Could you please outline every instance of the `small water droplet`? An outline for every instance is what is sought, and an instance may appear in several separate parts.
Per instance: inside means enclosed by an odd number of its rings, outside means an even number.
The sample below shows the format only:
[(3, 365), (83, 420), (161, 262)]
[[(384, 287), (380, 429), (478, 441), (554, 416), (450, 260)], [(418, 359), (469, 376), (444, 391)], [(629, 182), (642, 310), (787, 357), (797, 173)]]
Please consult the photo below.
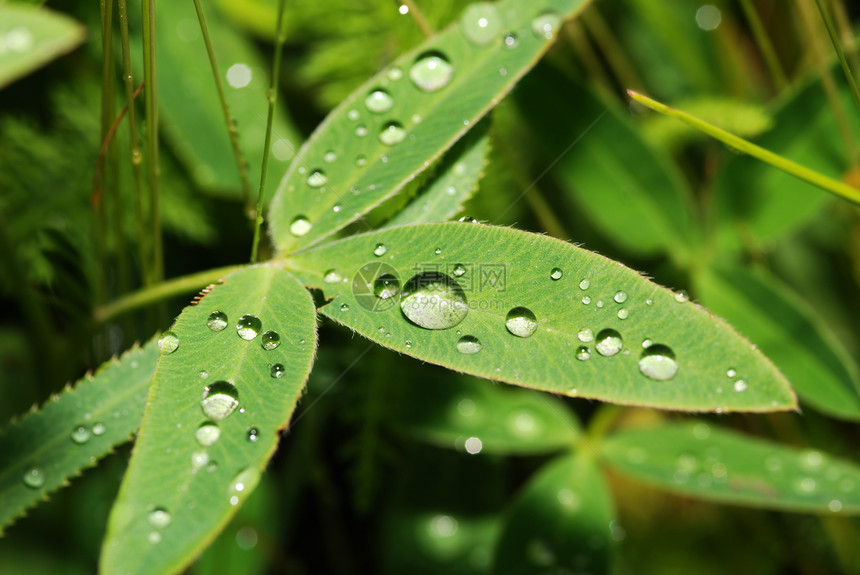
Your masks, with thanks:
[(402, 142), (406, 136), (406, 131), (400, 123), (392, 121), (385, 124), (381, 129), (379, 136), (380, 141), (385, 144), (390, 146)]
[(590, 281), (587, 279), (582, 279), (579, 283), (579, 288), (582, 290), (587, 290), (590, 286)]
[(333, 163), (337, 160), (338, 154), (332, 150), (328, 150), (323, 157), (323, 158), (326, 163)]
[(733, 387), (736, 392), (741, 392), (745, 391), (748, 387), (747, 383), (742, 379), (739, 379), (734, 383)]
[(468, 335), (463, 335), (458, 341), (456, 345), (457, 349), (460, 353), (469, 355), (478, 353), (482, 349), (482, 345), (479, 339), (476, 337)]
[(649, 378), (660, 381), (666, 381), (671, 379), (676, 375), (679, 366), (675, 359), (674, 352), (667, 346), (660, 344), (654, 344), (643, 350), (638, 365), (641, 373)]
[(592, 298), (590, 296), (584, 295), (581, 300), (582, 304), (587, 305), (588, 305), (592, 302)]
[(604, 304), (602, 300), (597, 300), (596, 305), (597, 308), (602, 308)]
[(591, 350), (586, 346), (579, 346), (576, 351), (576, 359), (580, 361), (585, 361), (591, 358)]
[(339, 203), (337, 203), (332, 207), (332, 211), (335, 213), (339, 213), (343, 208), (343, 205)]
[(348, 119), (354, 121), (358, 120), (360, 116), (358, 111), (354, 109), (348, 111), (347, 115)]
[(273, 378), (280, 379), (285, 374), (285, 369), (283, 365), (278, 363), (271, 366), (270, 372), (270, 376)]
[(324, 279), (325, 282), (330, 284), (337, 283), (341, 282), (343, 278), (339, 272), (334, 269), (330, 269), (325, 272)]
[(732, 378), (736, 377), (737, 373), (735, 369), (733, 368), (729, 368), (726, 372), (726, 375), (728, 378)]
[(367, 135), (368, 131), (366, 126), (362, 125), (358, 125), (355, 130), (355, 132), (356, 136), (360, 137), (364, 137)]
[(42, 470), (36, 467), (33, 467), (26, 471), (23, 477), (23, 482), (29, 487), (35, 489), (42, 487), (44, 484), (46, 479), (45, 474)]
[(619, 319), (623, 320), (628, 318), (629, 316), (629, 311), (625, 309), (620, 309), (616, 314), (618, 318)]
[(366, 156), (362, 155), (358, 155), (355, 160), (355, 164), (360, 167), (365, 165), (367, 164), (367, 160)]
[(77, 444), (83, 444), (89, 441), (91, 434), (90, 430), (82, 425), (78, 425), (72, 432), (70, 436), (73, 442)]
[(458, 222), (463, 223), (478, 224), (479, 222), (478, 220), (472, 217), (467, 215), (462, 217), (458, 219)]
[(454, 72), (454, 68), (441, 53), (435, 52), (430, 52), (420, 55), (409, 71), (409, 76), (415, 85), (421, 89), (428, 92), (436, 91), (443, 88), (450, 83)]
[(403, 75), (403, 73), (401, 69), (397, 67), (393, 67), (388, 70), (387, 75), (388, 79), (392, 81), (397, 81), (401, 79)]
[(192, 473), (196, 473), (205, 466), (209, 463), (209, 457), (208, 453), (204, 450), (199, 450), (192, 453), (191, 458), (191, 463)]
[(506, 47), (511, 48), (515, 48), (518, 44), (519, 40), (515, 33), (509, 33), (504, 36), (504, 43)]
[(604, 357), (611, 357), (619, 353), (624, 345), (620, 334), (616, 331), (612, 329), (604, 329), (597, 333), (595, 347), (597, 352)]
[(149, 523), (154, 527), (158, 529), (161, 529), (169, 525), (172, 520), (171, 514), (163, 508), (156, 508), (148, 514), (147, 518)]
[(386, 273), (379, 276), (374, 280), (373, 289), (375, 296), (381, 299), (388, 299), (394, 297), (399, 294), (401, 285), (398, 278), (391, 274)]
[(413, 342), (410, 340), (406, 340), (405, 343), (405, 348), (407, 349), (411, 349), (413, 345)]
[(202, 446), (207, 447), (212, 445), (218, 441), (221, 431), (217, 424), (210, 422), (205, 422), (199, 426), (195, 432), (195, 436), (198, 443)]
[(500, 35), (503, 24), (501, 16), (498, 12), (495, 5), (487, 2), (479, 2), (470, 5), (464, 10), (461, 19), (461, 24), (463, 32), (467, 39), (478, 45), (487, 45)]
[(152, 544), (156, 544), (160, 542), (162, 538), (162, 536), (159, 532), (155, 531), (153, 531), (148, 534), (147, 538), (148, 542)]
[(159, 340), (158, 344), (161, 354), (170, 354), (176, 351), (179, 346), (179, 338), (171, 331), (164, 332)]
[(259, 482), (260, 477), (260, 473), (256, 468), (250, 467), (240, 472), (232, 481), (228, 489), (228, 493), (229, 501), (232, 506), (237, 506), (240, 500), (246, 498)]
[(258, 428), (254, 427), (252, 427), (248, 429), (247, 434), (247, 440), (250, 442), (255, 442), (257, 441), (259, 436), (259, 432)]
[(590, 342), (594, 340), (594, 335), (591, 329), (586, 328), (579, 331), (577, 335), (578, 338), (581, 342), (586, 343)]
[(449, 329), (460, 323), (466, 316), (468, 312), (468, 304), (464, 291), (458, 282), (447, 275), (437, 272), (422, 272), (412, 277), (404, 287), (400, 303), (403, 314), (414, 324), (427, 329)]
[(649, 306), (653, 305), (653, 299), (649, 299), (651, 298), (647, 299), (646, 298), (645, 304)]
[(549, 40), (554, 37), (561, 25), (561, 19), (556, 13), (547, 12), (533, 19), (531, 25), (533, 31), (537, 36)]
[(563, 272), (564, 271), (557, 267), (551, 270), (550, 274), (550, 278), (554, 281), (560, 280), (563, 276)]
[(368, 110), (374, 113), (383, 113), (389, 111), (394, 106), (394, 101), (391, 95), (383, 89), (377, 89), (370, 92), (365, 99), (365, 104)]
[(387, 247), (384, 244), (380, 243), (375, 246), (375, 247), (373, 251), (373, 254), (378, 257), (384, 256), (387, 251)]
[(462, 264), (456, 264), (453, 269), (452, 272), (455, 277), (461, 277), (467, 273), (467, 268)]
[(686, 292), (682, 290), (674, 294), (674, 300), (679, 303), (684, 303), (688, 301), (689, 301), (689, 297)]
[(345, 312), (349, 311), (350, 308), (348, 304), (346, 303), (342, 303), (339, 308), (341, 312)]
[(313, 169), (310, 173), (307, 179), (308, 185), (314, 188), (318, 188), (324, 186), (328, 181), (328, 179), (324, 172), (318, 169)]
[(266, 350), (273, 350), (277, 348), (281, 344), (281, 339), (278, 333), (274, 331), (267, 331), (262, 334), (261, 339), (261, 346)]
[(514, 335), (523, 338), (527, 338), (534, 334), (538, 327), (537, 321), (533, 312), (527, 308), (523, 307), (517, 307), (512, 309), (507, 313), (505, 325), (508, 331)]
[(289, 229), (291, 234), (296, 237), (300, 237), (306, 235), (312, 228), (312, 223), (304, 216), (297, 216), (292, 221)]
[(201, 400), (201, 406), (204, 413), (207, 417), (216, 422), (221, 421), (233, 413), (239, 404), (238, 396), (238, 392), (235, 387), (231, 383), (224, 381), (217, 381), (204, 389)]
[(99, 436), (103, 435), (106, 431), (106, 427), (104, 423), (99, 422), (95, 424), (94, 424), (92, 428), (92, 434), (95, 436)]
[(628, 298), (626, 292), (622, 291), (618, 291), (613, 295), (613, 300), (617, 303), (624, 303)]
[(207, 324), (209, 329), (215, 332), (219, 332), (226, 328), (228, 324), (228, 316), (223, 311), (214, 311), (208, 315)]
[(260, 332), (262, 328), (262, 322), (258, 317), (251, 314), (245, 314), (238, 319), (236, 330), (237, 328), (237, 333), (242, 339), (250, 341), (254, 339)]
[(201, 379), (207, 379), (209, 376), (209, 372), (206, 370), (200, 370), (202, 371), (198, 372), (198, 377)]
[(445, 190), (446, 194), (450, 196), (454, 196), (457, 192), (457, 191), (456, 187), (452, 186), (448, 186)]

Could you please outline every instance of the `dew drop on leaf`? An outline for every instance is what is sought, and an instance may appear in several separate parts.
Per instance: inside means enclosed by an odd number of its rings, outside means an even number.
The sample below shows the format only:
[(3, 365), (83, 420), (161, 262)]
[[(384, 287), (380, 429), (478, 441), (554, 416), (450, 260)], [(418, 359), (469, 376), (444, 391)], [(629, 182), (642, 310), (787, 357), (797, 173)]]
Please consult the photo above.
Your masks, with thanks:
[(310, 221), (304, 216), (296, 216), (292, 221), (289, 229), (291, 234), (296, 237), (300, 237), (305, 235), (312, 229), (312, 225)]
[(379, 138), (382, 143), (390, 146), (402, 142), (406, 136), (406, 131), (400, 123), (392, 121), (385, 124), (381, 129), (379, 133)]
[(162, 335), (158, 343), (161, 354), (170, 354), (176, 351), (179, 346), (179, 338), (171, 331), (165, 331)]
[(325, 272), (324, 277), (324, 281), (330, 284), (337, 283), (341, 282), (343, 278), (337, 270), (333, 269), (330, 269)]
[(422, 90), (428, 92), (436, 91), (443, 88), (450, 83), (454, 72), (454, 68), (443, 55), (437, 52), (428, 52), (420, 56), (412, 66), (409, 71), (409, 77), (416, 86)]
[(563, 274), (563, 270), (560, 270), (562, 269), (556, 267), (551, 270), (550, 274), (550, 278), (555, 281), (559, 280), (562, 278)]
[(644, 350), (638, 364), (640, 372), (644, 375), (652, 379), (660, 381), (664, 381), (672, 379), (676, 374), (679, 367), (675, 359), (674, 352), (667, 346), (660, 344), (654, 344)]
[(152, 544), (156, 544), (160, 542), (162, 538), (161, 534), (157, 531), (153, 531), (148, 534), (147, 538), (148, 542)]
[(285, 374), (285, 369), (283, 365), (278, 363), (271, 366), (270, 375), (272, 378), (279, 379)]
[(735, 369), (733, 368), (729, 368), (726, 372), (726, 375), (728, 378), (732, 378), (736, 377), (737, 373)]
[(518, 37), (513, 33), (509, 33), (504, 36), (504, 43), (506, 47), (510, 48), (514, 48), (518, 45), (519, 41)]
[(267, 331), (262, 334), (261, 339), (261, 346), (266, 350), (273, 350), (280, 346), (281, 339), (278, 333), (274, 331)]
[(325, 154), (323, 158), (325, 162), (330, 163), (334, 163), (337, 159), (337, 153), (332, 150), (328, 150)]
[(199, 426), (195, 432), (196, 441), (202, 446), (207, 447), (216, 443), (220, 436), (221, 431), (217, 424), (210, 422), (205, 422)]
[(397, 67), (393, 67), (388, 70), (387, 75), (388, 79), (392, 81), (397, 81), (401, 79), (403, 75), (403, 73), (401, 69)]
[(742, 392), (746, 390), (748, 387), (747, 383), (742, 379), (738, 379), (733, 385), (734, 391), (738, 392)]
[(374, 113), (383, 113), (391, 110), (394, 104), (394, 100), (390, 94), (384, 90), (380, 89), (377, 89), (370, 92), (365, 99), (365, 104), (368, 110)]
[(199, 450), (192, 453), (191, 458), (191, 463), (192, 473), (197, 473), (198, 471), (209, 463), (209, 457), (208, 453), (204, 450)]
[(324, 172), (319, 169), (313, 169), (310, 173), (307, 179), (308, 185), (314, 188), (318, 188), (321, 187), (327, 183), (328, 179)]
[(468, 312), (468, 304), (464, 291), (458, 282), (450, 277), (439, 272), (422, 272), (412, 277), (404, 287), (400, 304), (403, 314), (414, 324), (427, 329), (449, 329), (459, 324), (466, 316)]
[(375, 296), (381, 299), (388, 299), (397, 296), (400, 291), (400, 283), (397, 277), (391, 274), (386, 273), (379, 276), (374, 280), (373, 289)]
[(554, 37), (561, 25), (561, 18), (555, 13), (548, 12), (541, 15), (532, 20), (531, 26), (533, 31), (537, 36), (549, 40)]
[(254, 339), (260, 332), (262, 328), (262, 322), (258, 317), (251, 314), (245, 314), (238, 319), (237, 326), (237, 333), (242, 339), (250, 341)]
[(584, 328), (578, 332), (577, 337), (581, 342), (586, 343), (590, 342), (594, 340), (594, 335), (592, 329)]
[(482, 347), (480, 340), (476, 337), (468, 335), (463, 335), (458, 341), (456, 345), (458, 351), (463, 354), (470, 355), (475, 354), (481, 351)]
[(238, 406), (238, 392), (234, 386), (228, 382), (224, 381), (218, 381), (206, 387), (202, 395), (201, 402), (201, 406), (205, 415), (215, 422), (221, 421), (233, 413)]
[(154, 527), (160, 529), (169, 525), (172, 520), (171, 514), (163, 508), (156, 508), (149, 513), (147, 517), (148, 522)]
[(590, 349), (586, 346), (578, 346), (576, 353), (576, 359), (580, 361), (585, 361), (591, 358), (591, 353)]
[(228, 324), (228, 316), (223, 311), (214, 311), (208, 315), (207, 324), (209, 329), (215, 332), (219, 332), (226, 328)]
[(523, 307), (516, 307), (507, 312), (505, 325), (508, 331), (515, 336), (523, 338), (527, 338), (534, 334), (538, 326), (536, 318), (533, 312), (527, 308)]
[(502, 19), (496, 8), (493, 4), (486, 2), (479, 2), (470, 5), (465, 9), (461, 18), (461, 24), (463, 32), (467, 39), (477, 45), (487, 45), (500, 35), (503, 25)]
[(250, 427), (252, 428), (249, 428), (246, 435), (249, 442), (256, 442), (258, 439), (259, 434), (259, 430), (255, 427)]
[(343, 302), (340, 306), (340, 311), (345, 312), (349, 311), (350, 308), (348, 304), (344, 303)]
[(613, 300), (617, 303), (624, 303), (628, 298), (626, 292), (622, 291), (618, 291), (613, 295)]
[(384, 244), (380, 243), (375, 246), (375, 247), (373, 251), (373, 254), (378, 257), (384, 256), (387, 251), (387, 247)]
[(601, 355), (605, 357), (611, 357), (619, 353), (624, 345), (620, 334), (616, 331), (612, 329), (604, 329), (599, 332), (596, 337), (595, 350)]
[(582, 279), (579, 283), (579, 288), (582, 290), (587, 290), (590, 286), (590, 281), (587, 279)]
[(455, 277), (461, 277), (467, 273), (467, 271), (466, 267), (462, 264), (456, 264), (453, 269), (452, 272)]
[(587, 305), (589, 305), (592, 301), (591, 297), (586, 295), (587, 296), (583, 296), (581, 300), (582, 304)]
[(355, 164), (360, 167), (366, 165), (367, 161), (367, 160), (366, 156), (362, 155), (358, 155), (355, 160)]
[(72, 432), (70, 436), (73, 442), (77, 444), (83, 444), (89, 441), (91, 436), (91, 432), (84, 425), (78, 425)]
[(42, 487), (45, 482), (45, 474), (41, 469), (34, 467), (25, 472), (23, 476), (23, 482), (29, 487), (35, 489)]
[(629, 313), (627, 309), (626, 309), (621, 308), (616, 314), (618, 318), (619, 319), (623, 320), (628, 318), (629, 317)]
[(95, 436), (99, 436), (103, 435), (106, 431), (106, 425), (100, 422), (95, 424), (94, 424), (92, 428), (92, 434)]
[(355, 132), (356, 136), (361, 137), (362, 137), (366, 136), (368, 132), (366, 126), (362, 125), (358, 125), (355, 130)]

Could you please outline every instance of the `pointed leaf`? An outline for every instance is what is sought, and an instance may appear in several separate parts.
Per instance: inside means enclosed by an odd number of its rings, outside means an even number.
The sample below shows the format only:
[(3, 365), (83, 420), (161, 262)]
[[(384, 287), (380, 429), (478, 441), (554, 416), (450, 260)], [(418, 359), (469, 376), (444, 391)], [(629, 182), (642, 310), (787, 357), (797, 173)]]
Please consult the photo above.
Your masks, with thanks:
[[(829, 415), (852, 420), (860, 420), (860, 375), (848, 352), (807, 303), (780, 283), (778, 279), (763, 272), (752, 273), (738, 266), (705, 271), (697, 279), (697, 291), (710, 309), (729, 321), (763, 351), (789, 379), (797, 393), (804, 402)], [(737, 378), (743, 378), (745, 374), (739, 373)]]
[(609, 556), (611, 548), (610, 525), (614, 515), (611, 494), (608, 486), (593, 457), (585, 453), (563, 456), (547, 464), (526, 485), (507, 516), (496, 549), (493, 574), (500, 574), (582, 572), (587, 573), (609, 573)]
[(7, 525), (26, 510), (46, 498), (47, 494), (65, 485), (82, 470), (93, 466), (97, 459), (111, 452), (113, 447), (128, 440), (139, 427), (149, 385), (152, 379), (158, 357), (157, 340), (152, 340), (142, 348), (134, 348), (119, 358), (107, 362), (96, 373), (81, 380), (76, 385), (53, 397), (39, 409), (28, 414), (0, 432), (0, 451), (3, 455), (3, 464), (0, 470), (0, 527)]
[(605, 440), (600, 447), (602, 458), (619, 472), (671, 491), (712, 501), (781, 510), (826, 513), (833, 512), (860, 513), (860, 466), (813, 450), (800, 450), (726, 430), (701, 422), (675, 425), (664, 425), (649, 429), (630, 429), (615, 434)]
[[(157, 368), (137, 443), (111, 515), (101, 560), (102, 573), (164, 574), (181, 571), (217, 534), (256, 485), (261, 471), (276, 447), (280, 429), (286, 425), (309, 372), (315, 348), (315, 319), (310, 296), (290, 274), (276, 268), (258, 265), (230, 275), (195, 305), (186, 308), (163, 338), (162, 353), (179, 343), (172, 353), (162, 355)], [(278, 333), (280, 344), (271, 350), (262, 347), (275, 341), (270, 332)], [(173, 333), (175, 341), (164, 339)]]
[(501, 99), (546, 50), (565, 18), (570, 18), (587, 4), (588, 0), (539, 0), (527, 3), (505, 0), (495, 4), (483, 3), (468, 7), (459, 21), (396, 60), (393, 65), (368, 81), (332, 112), (301, 149), (278, 190), (268, 215), (272, 237), (280, 252), (294, 251), (297, 247), (312, 244), (333, 233), (394, 194), (444, 152)]
[[(308, 285), (320, 287), (331, 302), (319, 311), (385, 347), (459, 371), (547, 391), (620, 403), (685, 410), (764, 411), (794, 408), (796, 399), (784, 378), (770, 362), (725, 323), (679, 295), (654, 284), (623, 265), (556, 239), (510, 229), (465, 223), (442, 223), (404, 226), (356, 236), (296, 254), (285, 263)], [(728, 367), (744, 374), (749, 385), (742, 394), (728, 390), (726, 375)], [(611, 329), (621, 339), (621, 349), (612, 335)]]

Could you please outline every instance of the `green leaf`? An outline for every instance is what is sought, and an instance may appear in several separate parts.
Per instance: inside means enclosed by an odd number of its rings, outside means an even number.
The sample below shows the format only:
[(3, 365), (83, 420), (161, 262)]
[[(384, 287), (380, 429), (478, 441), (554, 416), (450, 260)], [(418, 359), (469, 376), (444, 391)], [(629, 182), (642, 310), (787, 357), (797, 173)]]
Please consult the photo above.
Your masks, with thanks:
[(18, 4), (2, 3), (0, 7), (0, 88), (1, 88), (41, 67), (52, 60), (70, 51), (85, 39), (85, 29), (79, 23), (64, 15), (39, 7)]
[(630, 429), (612, 435), (601, 444), (600, 451), (606, 462), (621, 473), (671, 491), (712, 501), (781, 510), (824, 513), (839, 512), (854, 514), (860, 512), (860, 469), (857, 465), (814, 450), (801, 450), (729, 431), (701, 422), (661, 426), (648, 429)]
[[(398, 58), (393, 65), (366, 82), (329, 115), (303, 147), (281, 183), (271, 207), (269, 221), (273, 242), (281, 252), (289, 252), (332, 234), (393, 195), (443, 153), (504, 96), (549, 46), (563, 19), (571, 17), (589, 2), (585, 0), (541, 0), (527, 3), (507, 0), (497, 3), (472, 5), (464, 11), (462, 21), (447, 28), (414, 50)], [(483, 28), (477, 24), (482, 17), (489, 23)]]
[(608, 573), (611, 546), (610, 527), (614, 514), (610, 490), (594, 459), (589, 453), (567, 455), (556, 459), (543, 468), (529, 481), (508, 513), (496, 548), (493, 573), (499, 575), (529, 573), (559, 573), (563, 572)]
[[(619, 403), (685, 410), (742, 411), (769, 411), (796, 407), (793, 392), (773, 365), (730, 327), (684, 297), (660, 287), (618, 263), (556, 239), (510, 229), (467, 223), (440, 223), (398, 227), (352, 237), (296, 254), (284, 263), (308, 285), (321, 288), (330, 302), (319, 311), (382, 345), (414, 357), (463, 372), (546, 391)], [(730, 367), (747, 376), (748, 389), (738, 394), (727, 389), (726, 370)], [(603, 330), (613, 330), (624, 343), (619, 351), (611, 334)], [(515, 309), (524, 307), (536, 317), (534, 322)]]
[(85, 377), (74, 387), (54, 396), (38, 410), (34, 410), (4, 429), (0, 437), (0, 451), (3, 455), (3, 465), (0, 471), (0, 527), (6, 526), (30, 507), (45, 499), (47, 494), (68, 484), (68, 480), (95, 464), (96, 460), (111, 452), (113, 447), (126, 441), (139, 427), (148, 388), (159, 355), (155, 339), (141, 348), (135, 348), (103, 365), (95, 375)]
[(538, 454), (571, 447), (580, 435), (580, 427), (573, 413), (557, 398), (531, 391), (491, 385), (472, 378), (437, 378), (419, 394), (409, 394), (397, 412), (400, 425), (416, 437), (434, 444), (472, 453), (507, 454)]
[[(103, 573), (177, 573), (216, 536), (257, 483), (302, 390), (312, 362), (316, 342), (314, 313), (310, 296), (290, 274), (274, 267), (258, 266), (238, 271), (182, 312), (171, 329), (162, 338), (162, 353), (179, 343), (172, 353), (161, 355), (141, 427), (128, 470), (111, 513), (106, 540), (102, 550), (101, 569)], [(267, 351), (262, 345), (275, 342), (270, 332), (279, 333), (280, 345)]]
[[(551, 171), (559, 185), (607, 238), (630, 252), (642, 254), (670, 253), (682, 260), (688, 259), (699, 243), (689, 193), (680, 174), (663, 154), (640, 135), (613, 103), (600, 98), (585, 86), (548, 67), (540, 66), (518, 86), (515, 97), (524, 120), (533, 133), (532, 144), (541, 151), (539, 170), (545, 171), (546, 158), (558, 159)], [(576, 114), (558, 114), (572, 105), (576, 107)], [(582, 142), (571, 148), (580, 137)]]
[[(761, 349), (787, 377), (804, 403), (832, 416), (860, 421), (860, 375), (847, 350), (816, 314), (813, 308), (774, 277), (762, 271), (754, 273), (734, 266), (704, 271), (697, 278), (696, 291), (711, 310), (726, 319)], [(744, 380), (745, 374), (738, 372), (737, 378)]]
[(418, 197), (411, 202), (387, 223), (385, 227), (406, 224), (445, 221), (461, 211), (463, 203), (475, 192), (486, 165), (490, 147), (489, 124), (484, 120), (453, 146), (441, 161), (439, 171)]
[[(159, 30), (158, 43), (159, 103), (166, 136), (177, 156), (187, 168), (197, 185), (215, 194), (238, 198), (241, 187), (239, 174), (195, 10), (192, 2), (167, 2), (157, 12)], [(269, 81), (267, 65), (252, 43), (223, 21), (207, 2), (202, 2), (210, 35), (215, 49), (221, 80), (239, 135), (239, 144), (248, 167), (248, 176), (252, 189), (256, 191), (259, 180), (266, 124)], [(283, 106), (279, 104), (275, 118), (267, 178), (270, 184), (268, 198), (294, 155), (302, 137), (288, 120)]]

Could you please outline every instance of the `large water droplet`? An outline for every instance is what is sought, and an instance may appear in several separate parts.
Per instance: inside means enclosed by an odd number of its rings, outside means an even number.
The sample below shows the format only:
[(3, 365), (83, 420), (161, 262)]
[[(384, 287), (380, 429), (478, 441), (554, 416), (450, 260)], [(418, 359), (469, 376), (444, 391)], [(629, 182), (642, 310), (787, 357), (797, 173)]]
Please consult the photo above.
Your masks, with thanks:
[(582, 279), (579, 283), (579, 288), (582, 290), (587, 290), (590, 286), (590, 281), (587, 279)]
[(385, 124), (381, 129), (379, 135), (379, 140), (383, 143), (390, 146), (402, 142), (406, 136), (406, 131), (400, 123), (391, 121)]
[(554, 37), (561, 25), (561, 19), (556, 13), (545, 13), (533, 19), (531, 26), (534, 33), (538, 36), (549, 40)]
[(201, 406), (204, 414), (212, 420), (217, 422), (223, 420), (235, 411), (239, 403), (238, 396), (238, 392), (234, 386), (228, 382), (224, 381), (218, 381), (207, 387), (205, 389), (201, 399)]
[(285, 373), (285, 369), (283, 365), (278, 363), (271, 366), (270, 372), (270, 376), (273, 378), (280, 379)]
[(330, 284), (337, 283), (341, 282), (343, 278), (339, 272), (334, 269), (330, 269), (325, 272), (324, 279), (325, 282)]
[(456, 345), (458, 352), (469, 355), (478, 353), (482, 349), (482, 345), (478, 338), (470, 335), (463, 335), (458, 341)]
[(25, 472), (22, 479), (26, 486), (35, 489), (42, 487), (45, 482), (45, 474), (41, 469), (34, 467)]
[(259, 482), (260, 478), (260, 472), (255, 468), (247, 468), (238, 474), (231, 483), (228, 489), (228, 494), (230, 505), (237, 506), (240, 500), (246, 498)]
[(556, 281), (562, 278), (563, 274), (563, 270), (560, 270), (562, 269), (556, 267), (551, 270), (550, 277), (552, 280)]
[(217, 332), (221, 331), (227, 327), (228, 323), (228, 317), (225, 312), (219, 311), (214, 311), (208, 315), (207, 325), (211, 331)]
[(262, 328), (262, 322), (258, 317), (251, 314), (245, 314), (238, 319), (237, 326), (237, 333), (242, 339), (250, 341), (254, 339), (260, 332)]
[(148, 514), (147, 519), (148, 521), (153, 527), (161, 529), (169, 525), (172, 520), (171, 514), (163, 508), (156, 508)]
[(384, 244), (380, 243), (375, 246), (375, 247), (373, 251), (373, 254), (378, 257), (384, 256), (387, 251), (387, 247)]
[(391, 274), (386, 273), (379, 276), (374, 280), (373, 289), (375, 295), (381, 299), (388, 299), (396, 296), (399, 292), (401, 287), (398, 278)]
[(538, 326), (536, 318), (532, 311), (524, 307), (517, 307), (510, 310), (507, 315), (505, 325), (508, 331), (514, 335), (523, 338), (528, 338), (536, 331)]
[(388, 111), (394, 106), (394, 101), (391, 95), (383, 89), (376, 89), (368, 94), (365, 100), (365, 105), (371, 112), (378, 113), (383, 113)]
[(598, 353), (605, 357), (610, 357), (615, 355), (620, 352), (623, 346), (621, 335), (616, 331), (612, 329), (604, 329), (597, 333), (595, 347)]
[(176, 351), (179, 346), (179, 337), (171, 331), (165, 331), (162, 335), (158, 343), (161, 354), (170, 354)]
[(273, 331), (267, 331), (262, 334), (261, 339), (261, 346), (266, 350), (274, 350), (280, 345), (281, 339), (278, 333)]
[(464, 35), (472, 42), (479, 45), (485, 45), (490, 43), (496, 38), (500, 36), (503, 24), (501, 17), (498, 12), (495, 5), (485, 2), (479, 2), (470, 5), (465, 9), (461, 18), (461, 23)]
[(449, 329), (460, 323), (466, 316), (468, 312), (468, 303), (463, 289), (453, 278), (438, 272), (423, 272), (412, 277), (405, 285), (400, 303), (402, 312), (412, 323), (427, 329)]
[(202, 446), (207, 447), (212, 445), (217, 442), (220, 436), (221, 430), (215, 423), (209, 422), (205, 422), (199, 426), (195, 433), (196, 441)]
[(297, 216), (292, 221), (289, 228), (290, 232), (293, 236), (300, 237), (306, 235), (312, 228), (312, 223), (304, 216)]
[(72, 432), (70, 436), (73, 442), (77, 444), (83, 444), (89, 441), (91, 434), (90, 430), (82, 425), (78, 425)]
[(641, 373), (649, 378), (660, 381), (664, 381), (672, 379), (676, 374), (678, 370), (678, 365), (675, 359), (674, 352), (667, 346), (660, 344), (654, 344), (644, 350), (638, 364)]
[(314, 188), (318, 188), (321, 187), (327, 183), (328, 179), (324, 172), (318, 169), (313, 169), (310, 173), (307, 179), (308, 185)]
[(441, 89), (450, 83), (452, 77), (454, 72), (454, 68), (441, 53), (435, 52), (429, 52), (420, 56), (412, 66), (409, 72), (410, 79), (421, 89), (428, 92), (432, 92)]

